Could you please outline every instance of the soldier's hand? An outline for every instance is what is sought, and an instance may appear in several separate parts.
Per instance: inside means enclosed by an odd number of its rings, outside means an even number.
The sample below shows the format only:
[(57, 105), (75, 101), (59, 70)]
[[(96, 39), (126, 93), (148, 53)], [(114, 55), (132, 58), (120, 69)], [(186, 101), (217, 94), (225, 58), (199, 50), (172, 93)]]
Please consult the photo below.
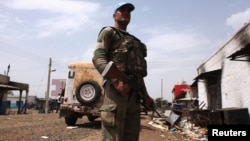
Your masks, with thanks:
[(117, 91), (117, 92), (123, 96), (127, 95), (128, 94), (130, 90), (130, 86), (126, 83), (125, 83), (122, 81), (115, 79), (117, 80), (113, 80), (112, 84), (113, 82), (113, 85)]

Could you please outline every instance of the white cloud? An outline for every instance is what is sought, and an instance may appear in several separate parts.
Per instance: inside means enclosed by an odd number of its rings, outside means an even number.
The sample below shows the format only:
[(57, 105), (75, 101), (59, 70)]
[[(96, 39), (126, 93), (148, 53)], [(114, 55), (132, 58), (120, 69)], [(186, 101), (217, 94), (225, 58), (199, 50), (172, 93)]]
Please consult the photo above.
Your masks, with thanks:
[[(35, 18), (30, 19), (29, 23), (34, 23), (39, 30), (33, 31), (34, 32), (38, 32), (37, 34), (39, 38), (42, 38), (54, 36), (58, 34), (58, 33), (62, 34), (66, 34), (68, 35), (73, 33), (74, 32), (79, 31), (79, 29), (83, 29), (83, 25), (87, 23), (91, 24), (92, 22), (89, 17), (96, 14), (93, 13), (97, 12), (100, 7), (101, 6), (97, 3), (89, 2), (85, 1), (81, 1), (59, 0), (10, 0), (5, 2), (4, 1), (5, 7), (6, 6), (14, 10), (24, 10), (22, 11), (32, 10), (33, 14), (36, 15)], [(49, 13), (49, 17), (45, 17), (42, 15)]]
[(2, 10), (0, 10), (0, 30), (5, 29), (9, 24), (22, 23), (23, 23), (23, 21), (17, 17), (14, 16)]
[(250, 22), (250, 9), (249, 7), (246, 11), (240, 12), (232, 15), (226, 20), (226, 24), (230, 26), (236, 31), (240, 29), (244, 24)]
[(79, 1), (61, 0), (9, 0), (5, 2), (5, 5), (9, 7), (10, 8), (18, 10), (43, 10), (56, 13), (61, 13), (68, 14), (72, 15), (78, 13), (83, 13), (94, 12), (97, 8), (98, 10), (98, 4), (86, 1)]
[(154, 47), (167, 51), (176, 51), (176, 50), (180, 51), (185, 50), (189, 50), (195, 47), (199, 44), (200, 40), (197, 40), (197, 35), (196, 35), (193, 33), (181, 33), (175, 32), (177, 33), (169, 33), (158, 36), (155, 37), (149, 40), (148, 44), (150, 45), (154, 45)]
[[(61, 33), (69, 35), (76, 31), (79, 31), (79, 27), (80, 27), (85, 23), (91, 22), (88, 17), (78, 16), (61, 16), (59, 17), (55, 17), (48, 19), (43, 19), (39, 21), (37, 25), (41, 31), (40, 31), (38, 36), (41, 37), (53, 36), (57, 34), (57, 33)], [(47, 30), (44, 30), (45, 29)]]
[(148, 60), (154, 62), (160, 62), (164, 60), (170, 61), (169, 64), (174, 64), (179, 63), (175, 61), (180, 59), (180, 63), (185, 62), (183, 63), (188, 62), (187, 63), (196, 59), (197, 61), (196, 57), (201, 58), (199, 54), (204, 48), (201, 47), (208, 46), (209, 46), (210, 43), (208, 39), (202, 35), (201, 35), (196, 32), (188, 31), (190, 32), (184, 31), (178, 31), (174, 29), (170, 30), (162, 28), (157, 29), (161, 29), (161, 31), (158, 31), (154, 30), (154, 32), (149, 32), (152, 33), (149, 39), (146, 44), (147, 44), (148, 52), (149, 56)]
[(0, 25), (0, 30), (4, 29), (7, 25), (6, 24), (9, 20), (7, 16), (3, 13), (0, 13), (0, 22), (1, 20)]

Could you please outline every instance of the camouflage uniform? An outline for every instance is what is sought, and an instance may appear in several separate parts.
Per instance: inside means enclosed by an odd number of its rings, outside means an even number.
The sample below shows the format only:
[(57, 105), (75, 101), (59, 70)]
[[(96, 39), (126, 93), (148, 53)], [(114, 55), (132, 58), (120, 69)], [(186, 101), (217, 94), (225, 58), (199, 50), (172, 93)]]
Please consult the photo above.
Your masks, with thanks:
[[(135, 37), (124, 31), (119, 30), (112, 27), (104, 27), (99, 34), (97, 43), (93, 58), (93, 63), (99, 72), (102, 73), (108, 62), (112, 61), (116, 64), (117, 68), (123, 72), (128, 75), (132, 74), (138, 76), (137, 82), (145, 87), (143, 79), (147, 74), (147, 67), (145, 58), (147, 49), (145, 45), (142, 43)], [(138, 101), (138, 97), (135, 91), (131, 90), (126, 96), (121, 96), (116, 90), (113, 86), (111, 80), (105, 80), (103, 86), (104, 86), (105, 96), (103, 106), (101, 107), (102, 133), (103, 141), (139, 141), (140, 123), (140, 104)]]

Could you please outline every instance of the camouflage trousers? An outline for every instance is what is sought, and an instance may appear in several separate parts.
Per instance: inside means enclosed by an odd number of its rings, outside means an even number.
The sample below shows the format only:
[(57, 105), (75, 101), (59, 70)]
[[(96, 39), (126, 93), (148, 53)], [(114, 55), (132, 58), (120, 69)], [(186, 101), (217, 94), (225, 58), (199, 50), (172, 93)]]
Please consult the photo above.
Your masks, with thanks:
[(119, 95), (112, 85), (111, 85), (109, 81), (107, 81), (104, 86), (105, 94), (104, 102), (101, 108), (102, 131), (102, 141), (138, 141), (139, 139), (140, 127), (140, 105), (137, 101), (137, 97), (136, 93), (132, 92), (131, 91), (128, 95), (124, 96)]

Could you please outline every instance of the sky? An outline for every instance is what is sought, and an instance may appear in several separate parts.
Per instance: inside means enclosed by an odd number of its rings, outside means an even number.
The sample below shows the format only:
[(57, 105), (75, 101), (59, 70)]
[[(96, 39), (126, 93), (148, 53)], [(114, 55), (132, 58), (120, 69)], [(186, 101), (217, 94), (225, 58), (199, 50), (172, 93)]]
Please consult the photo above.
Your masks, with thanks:
[[(91, 62), (98, 34), (101, 28), (105, 26), (114, 26), (113, 16), (113, 7), (121, 1), (113, 0), (8, 0), (0, 0), (0, 74), (7, 74), (7, 68), (10, 64), (10, 69), (8, 73), (10, 80), (29, 84), (29, 94), (44, 99), (47, 88), (48, 77), (49, 59), (52, 58), (52, 69), (56, 69), (51, 75), (51, 79), (67, 79), (68, 73), (68, 64), (72, 62)], [(127, 29), (129, 33), (137, 37), (146, 44), (147, 48), (148, 75), (145, 79), (146, 84), (149, 94), (152, 98), (157, 98), (162, 97), (170, 102), (172, 98), (172, 90), (175, 84), (179, 84), (183, 81), (191, 85), (197, 75), (197, 68), (218, 50), (246, 23), (250, 21), (250, 5), (249, 0), (159, 0), (155, 1), (149, 0), (126, 1), (134, 4), (135, 9), (131, 14), (131, 21)], [(54, 89), (51, 85), (50, 90)]]

